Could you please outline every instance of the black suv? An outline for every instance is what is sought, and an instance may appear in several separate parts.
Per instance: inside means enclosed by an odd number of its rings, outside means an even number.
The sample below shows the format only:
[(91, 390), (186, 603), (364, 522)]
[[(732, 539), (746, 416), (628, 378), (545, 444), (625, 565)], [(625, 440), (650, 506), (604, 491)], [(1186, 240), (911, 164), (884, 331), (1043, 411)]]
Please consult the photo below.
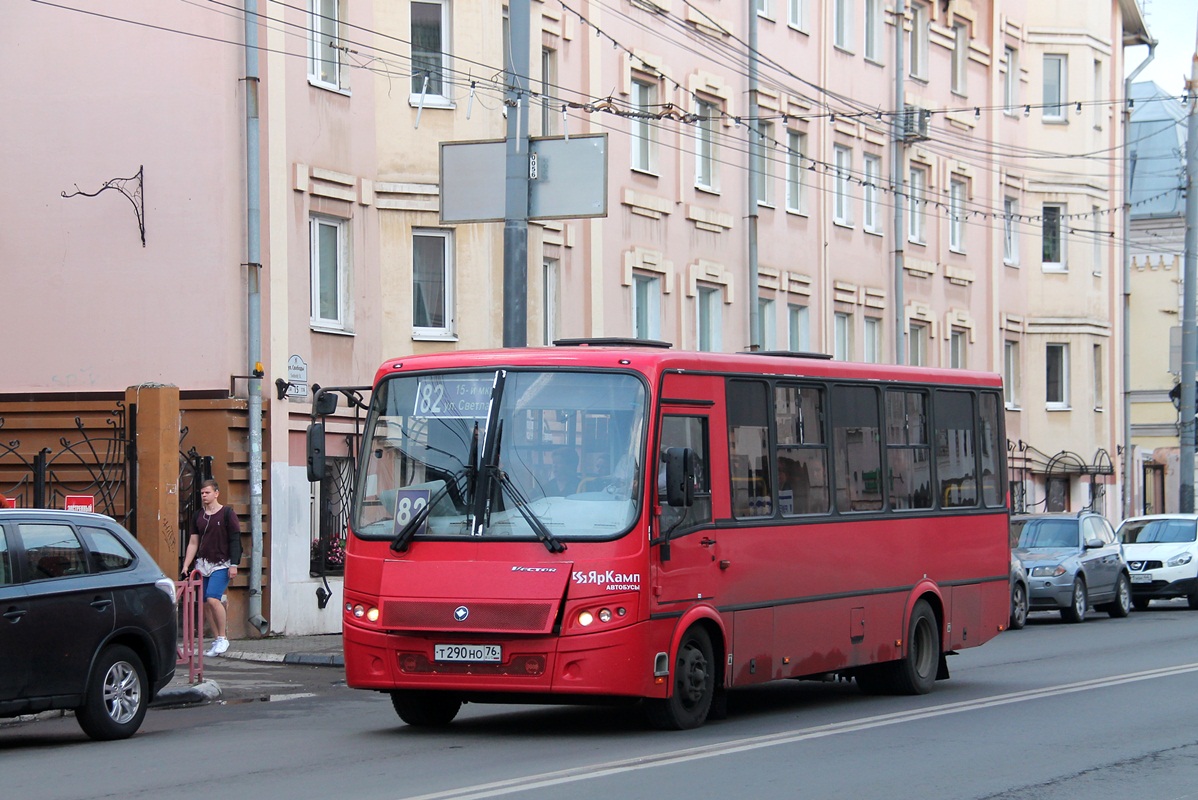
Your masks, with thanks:
[(136, 733), (154, 696), (175, 676), (177, 637), (175, 586), (129, 532), (106, 515), (32, 509), (0, 511), (0, 718), (57, 709), (73, 709), (83, 731), (94, 739), (122, 739)]

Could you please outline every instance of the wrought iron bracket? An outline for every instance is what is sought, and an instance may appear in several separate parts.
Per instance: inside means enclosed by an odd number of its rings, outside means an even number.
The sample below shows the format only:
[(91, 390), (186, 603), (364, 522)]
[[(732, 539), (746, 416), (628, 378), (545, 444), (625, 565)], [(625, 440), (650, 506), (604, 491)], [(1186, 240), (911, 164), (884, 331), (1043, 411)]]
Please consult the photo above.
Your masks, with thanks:
[(144, 164), (133, 177), (125, 178), (114, 178), (104, 182), (100, 189), (94, 192), (85, 192), (75, 185), (75, 191), (68, 194), (64, 191), (59, 193), (64, 199), (76, 196), (94, 197), (106, 190), (113, 189), (119, 192), (132, 203), (137, 218), (142, 246), (146, 247), (144, 200)]

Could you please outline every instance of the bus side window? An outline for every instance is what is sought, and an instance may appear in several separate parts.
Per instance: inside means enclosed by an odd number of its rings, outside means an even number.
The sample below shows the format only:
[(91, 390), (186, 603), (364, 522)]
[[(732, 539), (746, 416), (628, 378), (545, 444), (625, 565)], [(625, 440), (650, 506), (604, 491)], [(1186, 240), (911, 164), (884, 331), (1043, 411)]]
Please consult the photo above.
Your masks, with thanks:
[(978, 505), (979, 495), (977, 477), (973, 394), (962, 391), (937, 390), (935, 394), (936, 473), (939, 484), (940, 501), (943, 507), (973, 507)]
[(772, 469), (769, 458), (769, 410), (767, 386), (763, 381), (730, 380), (727, 385), (727, 410), (729, 430), (729, 454), (733, 516), (739, 518), (773, 516)]
[(824, 433), (824, 392), (822, 388), (810, 386), (777, 386), (775, 390), (775, 425), (777, 433), (776, 463), (778, 472), (778, 508), (783, 516), (826, 513), (829, 509), (827, 470), (827, 451)]
[(833, 449), (836, 507), (841, 512), (872, 511), (883, 508), (881, 438), (878, 391), (872, 387), (839, 385), (832, 388)]
[[(661, 509), (661, 528), (666, 531), (676, 530), (712, 521), (711, 493), (708, 465), (709, 461), (707, 417), (667, 415), (662, 418), (659, 447), (658, 474), (658, 491), (663, 495), (658, 498), (658, 505)], [(694, 502), (690, 507), (671, 507), (664, 500), (664, 476), (665, 464), (660, 459), (671, 447), (690, 448), (696, 458)]]

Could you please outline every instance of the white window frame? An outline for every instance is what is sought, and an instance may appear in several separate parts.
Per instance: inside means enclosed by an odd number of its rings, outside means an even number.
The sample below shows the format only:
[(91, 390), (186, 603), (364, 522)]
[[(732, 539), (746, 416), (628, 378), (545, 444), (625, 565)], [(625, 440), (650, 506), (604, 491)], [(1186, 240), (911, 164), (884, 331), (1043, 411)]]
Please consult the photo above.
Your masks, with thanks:
[(1004, 54), (1006, 66), (1003, 83), (1003, 91), (1004, 113), (1014, 116), (1020, 104), (1019, 100), (1018, 49), (1005, 45)]
[(711, 352), (720, 352), (722, 348), (722, 316), (723, 294), (721, 287), (713, 287), (700, 284), (697, 288), (696, 297), (696, 350)]
[[(1046, 410), (1066, 410), (1070, 408), (1070, 388), (1069, 343), (1050, 342), (1045, 345), (1045, 373), (1046, 379), (1045, 396)], [(1059, 395), (1054, 396), (1052, 387), (1049, 381), (1049, 376), (1054, 366), (1054, 361), (1058, 362), (1056, 366), (1060, 373), (1059, 378)]]
[(851, 360), (853, 355), (853, 314), (846, 312), (834, 312), (833, 358), (837, 360)]
[[(413, 338), (428, 340), (456, 340), (454, 329), (454, 318), (455, 300), (453, 231), (442, 229), (414, 229), (412, 233), (412, 284)], [(440, 299), (442, 304), (442, 326), (417, 326), (416, 321), (417, 284), (416, 243), (417, 238), (441, 240), (442, 268), (442, 295)]]
[(556, 86), (558, 69), (558, 54), (555, 49), (547, 47), (541, 47), (541, 130), (543, 136), (556, 136), (560, 111), (560, 102), (556, 99), (559, 93)]
[[(412, 62), (413, 70), (409, 101), (411, 105), (450, 107), (452, 101), (449, 93), (450, 79), (448, 72), (451, 67), (452, 51), (450, 0), (409, 0), (409, 14), (413, 11), (413, 6), (420, 4), (440, 7), (440, 38), (439, 63), (436, 69), (427, 70), (438, 75), (439, 81), (430, 79), (428, 89), (424, 92), (423, 75), (417, 73), (417, 55), (413, 45)], [(410, 41), (415, 41), (414, 32), (409, 25)]]
[(810, 0), (788, 0), (787, 6), (788, 10), (788, 25), (793, 28), (802, 32), (808, 32), (809, 28), (808, 11), (808, 4)]
[(1019, 232), (1016, 226), (1016, 219), (1018, 208), (1018, 202), (1015, 197), (1008, 196), (1004, 198), (1003, 219), (1003, 254), (1004, 264), (1016, 267), (1019, 263)]
[[(1101, 277), (1103, 274), (1103, 258), (1106, 240), (1106, 236), (1095, 227), (1089, 235), (1092, 237), (1092, 261), (1091, 272), (1094, 277)], [(1092, 205), (1092, 213), (1091, 220), (1093, 225), (1097, 226), (1099, 221), (1102, 217), (1100, 207), (1096, 205)]]
[[(349, 326), (348, 272), (349, 268), (348, 237), (348, 220), (313, 214), (309, 220), (310, 246), (310, 325), (315, 329), (329, 331), (347, 331)], [(331, 231), (334, 240), (333, 287), (328, 287), (327, 267), (322, 250), (322, 232)], [(334, 309), (326, 309), (324, 299), (326, 291), (330, 288), (335, 292), (332, 302)]]
[(1093, 374), (1094, 410), (1100, 412), (1105, 411), (1105, 377), (1103, 348), (1101, 343), (1094, 343), (1092, 348), (1093, 360)]
[[(634, 116), (630, 120), (632, 141), (631, 152), (631, 170), (656, 175), (657, 171), (657, 141), (656, 128), (648, 118), (638, 118)], [(633, 110), (647, 114), (654, 113), (658, 101), (659, 83), (639, 78), (633, 78), (631, 85), (631, 94), (630, 99)]]
[(543, 344), (547, 346), (552, 344), (555, 339), (559, 338), (560, 276), (560, 260), (546, 258), (543, 262), (543, 306), (542, 310), (543, 318)]
[(908, 211), (908, 241), (920, 245), (926, 244), (925, 237), (924, 199), (927, 188), (928, 170), (921, 166), (911, 166), (909, 171), (907, 191)]
[(952, 328), (949, 335), (949, 367), (957, 369), (968, 369), (968, 332), (962, 329)]
[(1004, 344), (1003, 378), (1004, 388), (1004, 406), (1010, 410), (1019, 410), (1021, 366), (1020, 361), (1020, 345), (1018, 341), (1006, 340)]
[(762, 350), (772, 351), (776, 349), (776, 302), (771, 298), (759, 297), (758, 302), (758, 320), (759, 330), (757, 340)]
[(329, 45), (330, 41), (340, 42), (340, 30), (342, 19), (342, 0), (310, 0), (309, 7), (308, 79), (311, 85), (336, 91), (343, 91), (342, 80), (343, 76), (342, 51), (335, 46)]
[(832, 0), (833, 26), (833, 43), (836, 48), (851, 51), (853, 36), (852, 4), (851, 0)]
[(657, 340), (661, 338), (661, 312), (662, 280), (660, 275), (645, 273), (633, 273), (633, 333), (635, 338), (646, 340)]
[(802, 162), (807, 146), (807, 134), (795, 131), (788, 131), (787, 173), (786, 188), (786, 211), (802, 214), (807, 214), (807, 171), (803, 169)]
[(949, 205), (949, 247), (951, 251), (958, 253), (965, 253), (965, 220), (966, 212), (965, 205), (967, 194), (967, 184), (964, 179), (953, 176), (950, 180)]
[(930, 334), (930, 327), (926, 322), (912, 320), (909, 324), (908, 333), (908, 364), (912, 366), (928, 366), (928, 342)]
[(844, 145), (836, 144), (834, 148), (834, 174), (833, 223), (844, 226), (852, 226), (852, 213), (850, 187), (850, 180), (852, 168), (852, 149)]
[(881, 363), (883, 354), (882, 345), (883, 319), (876, 317), (864, 317), (864, 362), (869, 363)]
[(925, 3), (915, 2), (911, 6), (910, 61), (909, 75), (917, 80), (926, 81), (928, 77), (929, 33), (930, 16), (928, 7)]
[(863, 229), (868, 233), (883, 234), (881, 214), (880, 189), (882, 162), (881, 156), (865, 153), (863, 161)]
[(695, 112), (698, 118), (695, 124), (695, 186), (700, 189), (714, 192), (718, 191), (718, 148), (716, 140), (716, 132), (720, 117), (717, 105), (707, 100), (697, 99), (695, 106)]
[(773, 146), (775, 126), (773, 122), (759, 119), (755, 124), (756, 131), (749, 134), (757, 136), (756, 159), (756, 167), (758, 175), (757, 186), (757, 202), (758, 206), (775, 207), (775, 170), (773, 154)]
[(966, 22), (956, 21), (952, 28), (954, 44), (951, 60), (950, 88), (953, 93), (960, 96), (968, 95), (969, 28)]
[(787, 307), (788, 349), (793, 352), (809, 352), (811, 347), (810, 338), (810, 315), (809, 308), (805, 305), (790, 303)]
[(1042, 120), (1046, 122), (1067, 122), (1066, 110), (1068, 103), (1068, 56), (1063, 54), (1044, 54), (1043, 59), (1043, 97)]
[(864, 0), (864, 58), (881, 65), (884, 51), (883, 42), (883, 34), (885, 30), (885, 13), (884, 0)]
[[(1067, 272), (1066, 234), (1065, 219), (1067, 211), (1066, 205), (1062, 203), (1044, 203), (1042, 207), (1041, 228), (1041, 264), (1043, 272)], [(1047, 242), (1045, 234), (1050, 230), (1055, 215), (1056, 238), (1058, 242), (1057, 260), (1047, 260), (1045, 250)]]
[(773, 18), (772, 7), (772, 0), (753, 0), (756, 10), (757, 15), (760, 17), (772, 20)]

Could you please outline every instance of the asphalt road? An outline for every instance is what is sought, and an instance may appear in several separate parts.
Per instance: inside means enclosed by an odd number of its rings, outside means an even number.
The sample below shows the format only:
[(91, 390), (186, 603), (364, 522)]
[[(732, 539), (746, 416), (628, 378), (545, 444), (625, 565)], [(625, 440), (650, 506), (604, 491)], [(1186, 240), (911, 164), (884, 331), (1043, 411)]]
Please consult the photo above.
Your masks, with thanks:
[(432, 733), (404, 727), (383, 695), (347, 690), (336, 669), (224, 662), (210, 666), (210, 675), (225, 687), (228, 702), (202, 707), (151, 711), (140, 734), (125, 742), (91, 743), (69, 718), (0, 728), (0, 769), (4, 796), (29, 800), (68, 798), (183, 798), (211, 794), (251, 797), (458, 800), (466, 798), (765, 798), (1037, 798), (1198, 798), (1198, 614), (1174, 602), (1118, 621), (1093, 612), (1083, 625), (1066, 625), (1054, 614), (1033, 614), (1028, 627), (950, 659), (951, 678), (923, 697), (866, 697), (851, 683), (788, 682), (733, 694), (728, 719), (690, 732), (664, 733), (646, 729), (635, 709), (468, 705), (450, 729)]

